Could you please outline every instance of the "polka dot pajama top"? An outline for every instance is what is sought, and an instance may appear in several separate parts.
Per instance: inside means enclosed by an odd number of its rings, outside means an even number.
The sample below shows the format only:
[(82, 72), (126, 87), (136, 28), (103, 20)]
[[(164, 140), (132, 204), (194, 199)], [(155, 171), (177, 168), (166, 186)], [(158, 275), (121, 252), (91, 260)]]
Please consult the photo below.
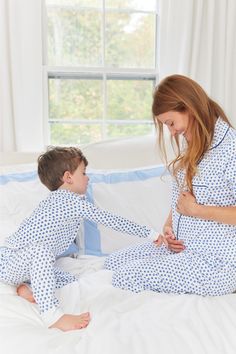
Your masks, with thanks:
[(86, 219), (128, 234), (142, 237), (154, 240), (157, 236), (157, 232), (145, 226), (139, 225), (124, 218), (103, 210), (96, 208), (93, 204), (89, 203), (85, 197), (63, 189), (59, 189), (50, 193), (48, 197), (39, 204), (30, 217), (26, 219), (20, 226), (18, 230), (6, 240), (5, 247), (0, 249), (0, 280), (9, 284), (18, 285), (23, 282), (31, 282), (32, 289), (36, 302), (39, 306), (40, 312), (45, 323), (49, 326), (57, 321), (63, 314), (55, 297), (55, 288), (59, 288), (67, 284), (76, 280), (75, 276), (58, 268), (54, 265), (56, 258), (66, 250), (75, 239), (81, 224), (82, 219)]
[[(203, 295), (221, 295), (233, 292), (236, 288), (236, 226), (182, 215), (176, 211), (176, 205), (184, 179), (184, 171), (178, 171), (178, 183), (173, 179), (172, 202), (172, 226), (177, 239), (183, 240), (186, 247), (184, 251), (177, 254), (163, 247), (157, 248), (154, 244), (149, 242), (122, 250), (110, 255), (105, 262), (105, 268), (113, 270), (113, 286), (137, 292), (145, 290), (168, 293), (187, 293)], [(224, 207), (225, 206), (236, 206), (236, 131), (220, 118), (216, 122), (213, 141), (211, 147), (198, 164), (198, 172), (193, 179), (193, 189), (197, 202), (203, 205)]]

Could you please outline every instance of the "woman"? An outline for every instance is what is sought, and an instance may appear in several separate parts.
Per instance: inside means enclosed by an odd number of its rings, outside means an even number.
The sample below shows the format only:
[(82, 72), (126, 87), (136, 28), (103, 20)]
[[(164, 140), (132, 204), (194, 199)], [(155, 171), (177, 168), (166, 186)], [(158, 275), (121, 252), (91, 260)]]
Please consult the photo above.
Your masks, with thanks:
[(134, 291), (150, 290), (169, 293), (189, 293), (203, 295), (222, 295), (233, 292), (236, 288), (236, 137), (236, 133), (220, 106), (208, 97), (204, 90), (194, 81), (184, 76), (178, 75), (173, 75), (164, 79), (155, 90), (152, 109), (155, 124), (159, 134), (159, 143), (166, 157), (165, 150), (163, 126), (167, 126), (177, 146), (177, 154), (175, 159), (168, 165), (173, 177), (172, 208), (163, 229), (164, 234), (168, 244), (168, 249), (164, 245), (158, 249), (154, 243), (147, 243), (116, 252), (108, 257), (105, 262), (105, 268), (114, 270), (113, 279), (113, 286)]

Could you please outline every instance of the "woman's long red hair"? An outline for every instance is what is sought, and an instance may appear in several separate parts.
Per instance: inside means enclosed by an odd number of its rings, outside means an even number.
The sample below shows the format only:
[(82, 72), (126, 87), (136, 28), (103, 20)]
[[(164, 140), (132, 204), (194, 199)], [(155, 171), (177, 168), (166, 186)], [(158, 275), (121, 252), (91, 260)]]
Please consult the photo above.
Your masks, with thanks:
[(173, 75), (165, 78), (157, 87), (154, 92), (152, 110), (154, 122), (158, 133), (158, 138), (160, 147), (167, 163), (167, 161), (163, 130), (163, 125), (158, 119), (158, 115), (170, 111), (187, 112), (191, 118), (191, 141), (187, 144), (185, 149), (181, 151), (179, 137), (176, 135), (174, 139), (177, 146), (177, 151), (176, 158), (167, 165), (176, 178), (179, 169), (183, 169), (186, 171), (185, 180), (185, 184), (192, 193), (192, 180), (197, 171), (197, 164), (209, 148), (213, 139), (216, 120), (219, 116), (231, 126), (230, 122), (221, 107), (209, 97), (199, 84), (189, 78), (182, 75)]

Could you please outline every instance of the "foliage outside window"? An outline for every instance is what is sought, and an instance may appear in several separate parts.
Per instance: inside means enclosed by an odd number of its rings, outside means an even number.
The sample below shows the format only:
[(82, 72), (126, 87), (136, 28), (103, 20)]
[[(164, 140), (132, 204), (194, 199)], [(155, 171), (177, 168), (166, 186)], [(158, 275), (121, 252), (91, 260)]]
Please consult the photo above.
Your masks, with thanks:
[(148, 134), (152, 132), (153, 128), (151, 113), (152, 94), (157, 78), (157, 0), (150, 0), (145, 2), (141, 0), (45, 0), (45, 50), (46, 54), (45, 65), (47, 84), (49, 140), (50, 144), (80, 144), (98, 141), (108, 138), (113, 138)]

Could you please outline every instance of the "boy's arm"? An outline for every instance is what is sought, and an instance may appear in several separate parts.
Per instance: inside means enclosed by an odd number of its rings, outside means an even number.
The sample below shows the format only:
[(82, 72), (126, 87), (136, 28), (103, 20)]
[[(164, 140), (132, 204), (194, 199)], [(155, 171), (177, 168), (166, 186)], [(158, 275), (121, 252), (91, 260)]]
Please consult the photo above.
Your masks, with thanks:
[(144, 225), (141, 225), (128, 219), (118, 215), (112, 213), (106, 210), (98, 208), (91, 203), (86, 200), (81, 200), (81, 209), (82, 217), (94, 222), (99, 223), (105, 226), (124, 233), (149, 239), (154, 241), (158, 239), (160, 233)]

